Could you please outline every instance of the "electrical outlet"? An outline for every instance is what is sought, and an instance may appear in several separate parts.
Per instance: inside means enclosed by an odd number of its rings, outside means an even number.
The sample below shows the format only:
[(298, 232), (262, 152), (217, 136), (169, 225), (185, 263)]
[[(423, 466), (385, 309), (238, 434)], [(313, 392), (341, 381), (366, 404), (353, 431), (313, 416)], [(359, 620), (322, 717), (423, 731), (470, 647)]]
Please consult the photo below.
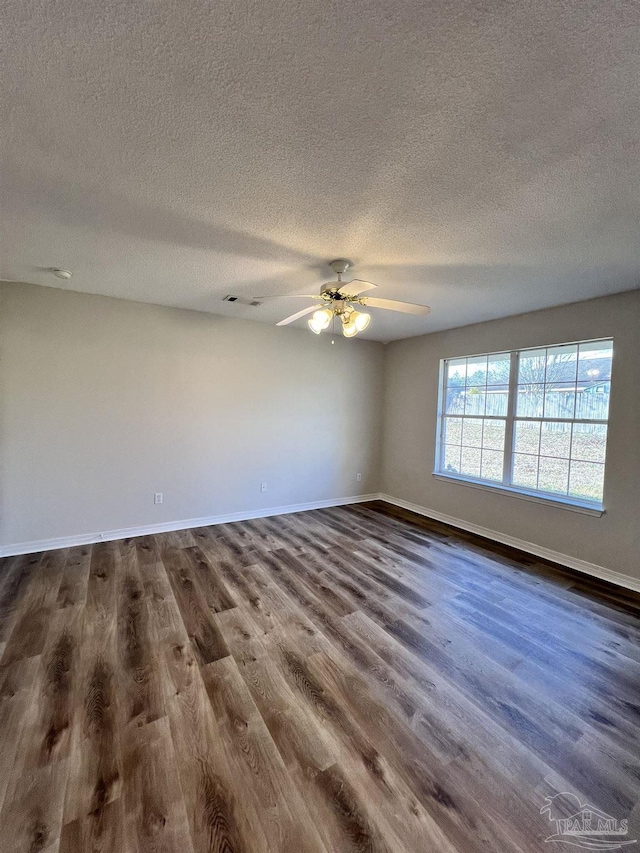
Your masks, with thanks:
[(265, 482), (261, 482), (260, 485), (260, 492), (263, 493), (267, 492), (267, 483)]
[(362, 475), (359, 471), (356, 475), (356, 478), (357, 482), (361, 482), (362, 480)]
[(159, 493), (154, 493), (154, 504), (158, 505), (163, 503), (163, 493), (157, 492)]

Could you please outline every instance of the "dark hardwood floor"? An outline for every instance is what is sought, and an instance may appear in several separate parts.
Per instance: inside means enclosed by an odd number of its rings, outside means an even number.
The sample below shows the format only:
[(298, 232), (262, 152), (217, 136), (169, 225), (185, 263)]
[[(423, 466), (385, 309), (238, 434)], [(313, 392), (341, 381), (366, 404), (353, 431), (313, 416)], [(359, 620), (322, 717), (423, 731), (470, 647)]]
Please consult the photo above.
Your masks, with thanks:
[(4, 559), (0, 568), (0, 851), (153, 853), (274, 853), (548, 851), (575, 849), (562, 842), (544, 842), (555, 831), (549, 816), (570, 815), (576, 800), (559, 796), (542, 815), (545, 799), (566, 792), (618, 819), (629, 819), (628, 841), (640, 837), (640, 608), (631, 594), (382, 504), (362, 504)]

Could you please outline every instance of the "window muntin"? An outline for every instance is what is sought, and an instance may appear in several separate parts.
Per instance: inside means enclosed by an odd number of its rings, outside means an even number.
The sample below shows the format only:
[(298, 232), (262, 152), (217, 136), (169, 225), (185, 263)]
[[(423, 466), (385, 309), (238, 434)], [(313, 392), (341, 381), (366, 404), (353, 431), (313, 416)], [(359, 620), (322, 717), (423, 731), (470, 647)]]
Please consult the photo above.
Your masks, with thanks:
[(600, 507), (602, 503), (611, 373), (612, 340), (599, 340), (443, 360), (436, 473), (497, 486), (504, 486), (543, 497), (558, 498), (581, 504)]

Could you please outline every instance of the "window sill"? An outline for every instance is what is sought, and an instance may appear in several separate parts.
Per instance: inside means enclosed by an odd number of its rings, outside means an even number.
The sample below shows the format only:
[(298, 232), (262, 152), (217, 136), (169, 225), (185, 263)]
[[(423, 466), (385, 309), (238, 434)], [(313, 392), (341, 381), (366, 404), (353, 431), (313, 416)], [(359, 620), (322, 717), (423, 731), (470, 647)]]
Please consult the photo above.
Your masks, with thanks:
[(437, 472), (433, 472), (433, 476), (437, 479), (460, 484), (500, 494), (507, 495), (547, 505), (551, 504), (559, 508), (598, 517), (602, 516), (605, 511), (604, 507), (557, 496), (544, 496), (521, 489), (500, 484), (494, 486), (484, 482)]

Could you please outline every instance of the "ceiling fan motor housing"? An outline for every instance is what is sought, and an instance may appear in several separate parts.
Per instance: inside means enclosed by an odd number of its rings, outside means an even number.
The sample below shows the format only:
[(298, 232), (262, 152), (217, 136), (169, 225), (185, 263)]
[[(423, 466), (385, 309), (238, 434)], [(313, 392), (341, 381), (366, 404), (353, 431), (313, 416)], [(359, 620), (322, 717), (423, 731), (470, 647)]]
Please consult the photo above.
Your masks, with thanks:
[(329, 265), (332, 269), (337, 275), (343, 275), (352, 265), (349, 260), (343, 259), (337, 259), (330, 262)]

